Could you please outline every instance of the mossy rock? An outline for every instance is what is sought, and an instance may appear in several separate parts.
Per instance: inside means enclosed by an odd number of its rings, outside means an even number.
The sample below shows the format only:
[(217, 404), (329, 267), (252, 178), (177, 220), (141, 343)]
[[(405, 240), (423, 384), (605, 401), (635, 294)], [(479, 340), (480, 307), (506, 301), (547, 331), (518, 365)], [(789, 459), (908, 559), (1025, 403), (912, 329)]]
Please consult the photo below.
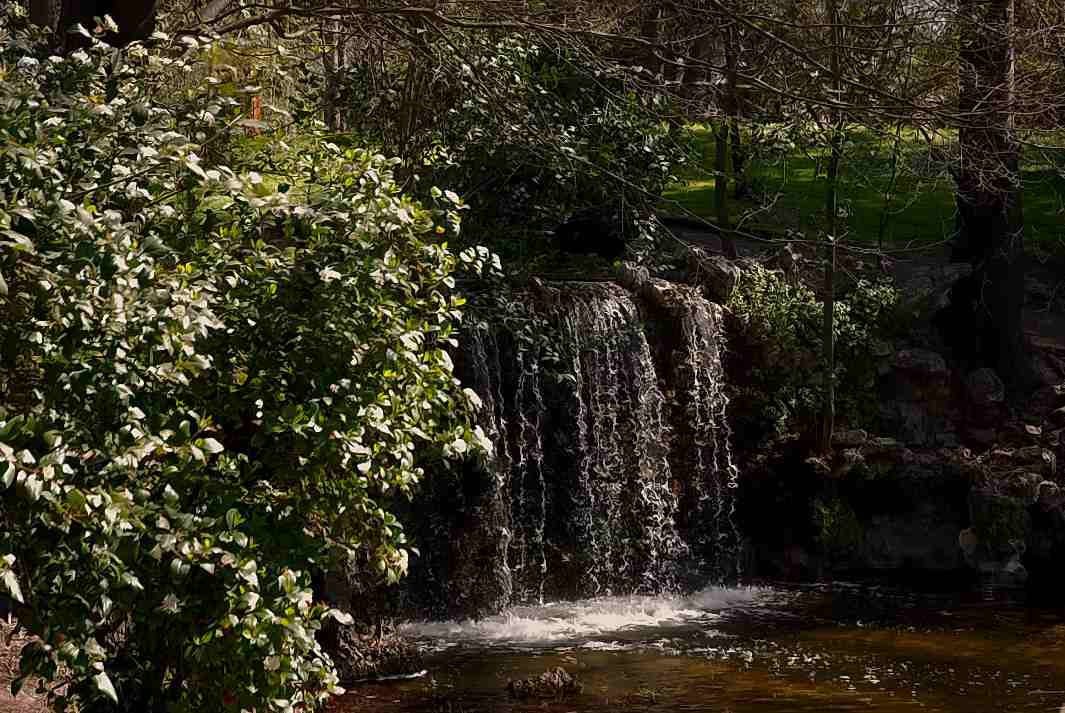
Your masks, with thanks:
[(970, 498), (970, 507), (972, 528), (980, 541), (993, 548), (1009, 546), (1013, 542), (1024, 542), (1030, 527), (1030, 518), (1025, 501), (1021, 498), (981, 493)]
[(845, 501), (837, 497), (826, 500), (817, 499), (814, 503), (814, 523), (817, 531), (816, 540), (826, 554), (831, 558), (840, 559), (852, 556), (860, 549), (863, 537), (863, 527), (853, 508)]

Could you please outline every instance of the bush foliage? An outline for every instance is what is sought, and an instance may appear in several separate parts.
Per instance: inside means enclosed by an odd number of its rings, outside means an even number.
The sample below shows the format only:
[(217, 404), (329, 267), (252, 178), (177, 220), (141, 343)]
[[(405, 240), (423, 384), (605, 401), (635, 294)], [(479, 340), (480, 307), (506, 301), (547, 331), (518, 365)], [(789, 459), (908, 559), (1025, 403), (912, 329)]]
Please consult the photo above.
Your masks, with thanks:
[[(788, 280), (782, 273), (756, 265), (742, 272), (742, 277), (729, 302), (729, 307), (739, 326), (748, 377), (742, 380), (753, 393), (749, 395), (758, 405), (764, 428), (781, 433), (813, 427), (821, 408), (825, 371), (822, 355), (823, 304), (808, 287)], [(867, 406), (877, 403), (873, 393), (876, 374), (875, 348), (877, 339), (890, 335), (898, 303), (898, 292), (890, 285), (859, 280), (849, 292), (836, 299), (834, 326), (836, 366), (833, 376), (837, 384), (837, 412), (841, 423), (864, 427), (872, 417)]]
[(392, 179), (392, 161), (305, 135), (296, 150), (274, 137), (275, 176), (233, 170), (225, 148), (239, 143), (240, 100), (204, 86), (175, 96), (158, 91), (160, 72), (193, 72), (208, 46), (190, 41), (116, 51), (98, 43), (63, 58), (48, 55), (17, 10), (7, 9), (0, 32), (0, 427), (0, 590), (18, 602), (18, 621), (39, 639), (23, 651), (17, 688), (34, 676), (59, 710), (305, 711), (338, 690), (334, 667), (314, 637), (326, 617), (343, 615), (313, 599), (310, 573), (355, 554), (395, 579), (407, 566), (402, 527), (380, 502), (417, 484), (425, 458), (453, 457), (490, 447), (470, 418), (477, 397), (460, 389), (447, 355), (463, 302), (452, 290), (455, 269), (486, 267), (487, 250), (451, 253), (441, 239), (458, 234), (461, 200), (437, 189), (422, 204), (403, 194)]
[[(395, 86), (373, 85), (366, 70), (353, 69), (347, 80), (346, 100), (360, 112), (349, 120), (356, 131), (403, 154), (411, 171), (430, 183), (453, 186), (472, 206), (465, 225), (468, 234), (508, 257), (545, 252), (544, 231), (555, 227), (578, 208), (607, 206), (628, 221), (657, 202), (675, 167), (685, 157), (675, 131), (626, 86), (623, 73), (603, 67), (597, 71), (589, 58), (575, 56), (575, 50), (514, 37), (500, 40), (473, 34), (465, 38), (458, 61), (451, 46), (436, 49), (448, 55), (433, 57), (433, 80), (417, 98), (420, 108), (396, 111), (394, 105), (403, 100), (403, 87), (409, 72), (392, 71), (377, 81), (395, 81)], [(406, 134), (403, 122), (423, 127), (417, 135)]]

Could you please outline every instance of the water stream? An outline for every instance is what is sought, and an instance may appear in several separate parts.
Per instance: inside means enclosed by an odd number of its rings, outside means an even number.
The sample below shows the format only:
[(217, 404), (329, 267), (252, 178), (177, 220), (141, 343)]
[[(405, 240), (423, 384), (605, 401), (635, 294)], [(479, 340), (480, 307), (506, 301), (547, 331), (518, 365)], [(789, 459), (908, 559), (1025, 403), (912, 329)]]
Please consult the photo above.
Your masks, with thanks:
[[(418, 639), (426, 652), (429, 674), (422, 680), (358, 688), (342, 699), (337, 711), (437, 711), (450, 713), (540, 711), (583, 713), (610, 711), (715, 711), (741, 713), (860, 711), (939, 711), (945, 713), (988, 713), (1002, 711), (1061, 711), (1065, 702), (1065, 611), (1031, 608), (1010, 599), (989, 600), (979, 592), (942, 594), (838, 583), (811, 587), (708, 589), (689, 597), (632, 596), (604, 598), (513, 609), (482, 621), (407, 624), (404, 632)], [(508, 680), (536, 676), (559, 665), (578, 678), (584, 691), (561, 699), (514, 701), (505, 690)]]

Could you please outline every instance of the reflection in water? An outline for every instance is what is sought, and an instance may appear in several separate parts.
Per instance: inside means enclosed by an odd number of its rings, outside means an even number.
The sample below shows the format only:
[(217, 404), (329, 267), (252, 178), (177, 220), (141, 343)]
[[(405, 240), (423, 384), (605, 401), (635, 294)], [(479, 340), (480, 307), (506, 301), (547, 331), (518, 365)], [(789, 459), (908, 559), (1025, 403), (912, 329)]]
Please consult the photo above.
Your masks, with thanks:
[[(604, 711), (717, 711), (734, 713), (939, 711), (945, 713), (1036, 711), (1065, 713), (1065, 612), (1025, 608), (1016, 602), (969, 600), (962, 596), (922, 595), (884, 588), (835, 585), (831, 587), (710, 589), (689, 597), (623, 597), (519, 608), (483, 621), (408, 624), (405, 633), (424, 642), (431, 676), (418, 682), (359, 687), (338, 702), (334, 711), (474, 713), (537, 711), (584, 713)], [(562, 700), (512, 701), (505, 692), (506, 681), (534, 676), (556, 666), (563, 666), (584, 684), (583, 694)]]

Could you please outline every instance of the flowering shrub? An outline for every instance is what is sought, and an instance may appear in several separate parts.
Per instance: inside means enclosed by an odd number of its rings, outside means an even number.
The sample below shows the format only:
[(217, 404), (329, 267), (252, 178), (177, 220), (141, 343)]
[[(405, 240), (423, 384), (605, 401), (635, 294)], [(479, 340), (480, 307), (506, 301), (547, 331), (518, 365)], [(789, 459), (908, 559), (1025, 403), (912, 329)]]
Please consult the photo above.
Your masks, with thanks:
[(463, 300), (452, 290), (453, 271), (490, 265), (484, 248), (453, 255), (439, 239), (459, 232), (460, 198), (437, 190), (424, 205), (402, 194), (391, 178), (392, 161), (305, 135), (296, 151), (276, 138), (273, 175), (239, 172), (213, 157), (240, 121), (238, 100), (203, 89), (177, 98), (155, 96), (159, 74), (190, 71), (205, 47), (192, 40), (118, 52), (99, 43), (63, 58), (47, 55), (17, 9), (0, 10), (0, 319), (0, 591), (17, 602), (18, 621), (38, 638), (23, 651), (17, 688), (34, 676), (59, 710), (308, 711), (339, 690), (333, 665), (314, 637), (326, 618), (347, 616), (314, 601), (309, 575), (358, 552), (393, 580), (407, 567), (402, 527), (380, 503), (415, 487), (425, 458), (455, 457), (490, 447), (470, 418), (476, 397), (458, 387), (445, 348), (453, 339)]

